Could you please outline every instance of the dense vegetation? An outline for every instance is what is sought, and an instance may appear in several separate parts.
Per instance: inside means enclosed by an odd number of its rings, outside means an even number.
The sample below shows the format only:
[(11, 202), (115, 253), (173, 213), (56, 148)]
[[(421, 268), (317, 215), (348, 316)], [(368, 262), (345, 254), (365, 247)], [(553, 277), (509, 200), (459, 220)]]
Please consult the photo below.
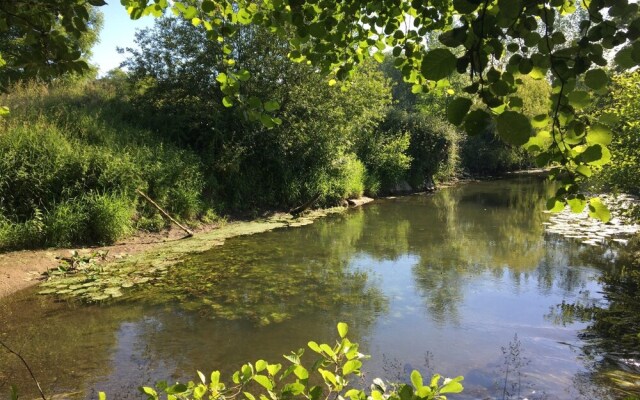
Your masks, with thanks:
[(136, 189), (142, 190), (178, 218), (189, 223), (210, 222), (223, 213), (280, 209), (289, 210), (313, 200), (318, 206), (334, 205), (347, 198), (429, 188), (436, 182), (454, 179), (463, 171), (497, 173), (530, 164), (525, 158), (516, 163), (503, 160), (521, 157), (522, 151), (496, 140), (492, 130), (472, 143), (494, 148), (486, 153), (497, 157), (490, 169), (475, 151), (461, 153), (470, 142), (443, 118), (448, 98), (430, 94), (412, 94), (409, 85), (387, 65), (365, 64), (352, 79), (349, 88), (329, 85), (307, 65), (292, 62), (286, 57), (290, 49), (287, 42), (261, 28), (246, 27), (231, 43), (239, 67), (253, 73), (253, 79), (241, 87), (246, 97), (278, 110), (273, 124), (247, 117), (252, 111), (244, 107), (230, 108), (223, 106), (220, 77), (225, 61), (219, 46), (191, 24), (164, 17), (151, 28), (138, 32), (136, 41), (140, 48), (128, 50), (127, 73), (116, 69), (100, 79), (75, 75), (50, 83), (23, 82), (13, 85), (2, 101), (13, 110), (0, 127), (1, 170), (7, 171), (0, 176), (0, 249), (111, 243), (138, 229), (157, 231), (166, 225), (159, 213), (136, 195)]

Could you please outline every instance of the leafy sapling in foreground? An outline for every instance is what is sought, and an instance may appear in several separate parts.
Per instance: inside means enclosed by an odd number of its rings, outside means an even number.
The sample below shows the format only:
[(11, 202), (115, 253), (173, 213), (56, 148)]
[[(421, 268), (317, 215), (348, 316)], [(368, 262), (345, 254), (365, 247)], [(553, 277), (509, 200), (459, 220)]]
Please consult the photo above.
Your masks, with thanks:
[[(318, 358), (309, 366), (303, 365), (302, 359), (305, 349), (283, 356), (290, 363), (283, 371), (283, 365), (279, 363), (271, 364), (263, 360), (245, 364), (232, 375), (230, 385), (223, 382), (219, 371), (213, 371), (207, 383), (207, 377), (198, 370), (199, 381), (191, 381), (186, 384), (178, 383), (171, 385), (164, 381), (157, 383), (155, 387), (141, 387), (140, 390), (151, 400), (165, 399), (178, 400), (206, 399), (211, 400), (280, 400), (295, 398), (313, 400), (446, 400), (449, 393), (460, 393), (463, 389), (461, 376), (451, 379), (444, 379), (436, 373), (426, 385), (419, 371), (414, 370), (410, 375), (411, 385), (402, 383), (386, 384), (379, 378), (374, 379), (368, 392), (351, 386), (352, 378), (361, 376), (362, 359), (369, 358), (358, 351), (358, 343), (353, 343), (347, 338), (348, 328), (347, 323), (339, 323), (337, 327), (340, 338), (334, 346), (309, 341), (308, 346)], [(100, 392), (99, 400), (106, 400), (106, 395)]]

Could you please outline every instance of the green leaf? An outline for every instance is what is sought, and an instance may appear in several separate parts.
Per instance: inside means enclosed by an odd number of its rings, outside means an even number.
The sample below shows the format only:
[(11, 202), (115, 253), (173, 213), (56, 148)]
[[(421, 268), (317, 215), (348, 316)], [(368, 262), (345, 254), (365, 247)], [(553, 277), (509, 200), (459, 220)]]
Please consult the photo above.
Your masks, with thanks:
[(285, 393), (290, 394), (296, 396), (301, 394), (304, 393), (305, 387), (302, 383), (296, 382), (295, 383), (291, 383), (284, 386), (283, 391)]
[(476, 2), (465, 0), (453, 0), (453, 5), (455, 10), (460, 13), (463, 14), (469, 14), (475, 11), (478, 7), (478, 2)]
[[(583, 147), (584, 150), (578, 155), (577, 159), (582, 162), (590, 164), (598, 161), (602, 159), (603, 153), (601, 144), (595, 144), (587, 147)], [(578, 149), (578, 147), (575, 148)]]
[(423, 385), (423, 380), (421, 375), (418, 370), (413, 370), (411, 373), (410, 378), (413, 385), (416, 389), (420, 389)]
[(90, 5), (98, 7), (107, 5), (107, 3), (103, 0), (88, 0), (88, 1)]
[(223, 85), (227, 83), (228, 79), (228, 77), (226, 73), (222, 72), (221, 73), (220, 72), (216, 78), (216, 79), (219, 83), (223, 84)]
[(514, 111), (506, 111), (497, 117), (497, 130), (500, 137), (508, 143), (513, 145), (520, 146), (528, 142), (529, 138), (531, 135), (532, 127), (529, 119), (522, 114)]
[(243, 392), (243, 393), (248, 400), (255, 400), (255, 396), (252, 394), (248, 392)]
[(464, 127), (467, 134), (471, 136), (477, 135), (483, 133), (491, 128), (492, 119), (490, 115), (486, 112), (482, 110), (478, 109), (476, 110), (470, 111), (465, 119)]
[(450, 102), (447, 108), (446, 112), (447, 116), (447, 120), (451, 123), (457, 126), (463, 122), (464, 118), (467, 114), (473, 102), (470, 99), (462, 97), (458, 97)]
[(604, 87), (609, 83), (609, 79), (605, 71), (601, 69), (593, 69), (588, 71), (585, 75), (585, 84), (592, 89), (597, 90)]
[(620, 121), (619, 117), (615, 114), (611, 112), (604, 112), (598, 119), (599, 122), (610, 126), (614, 126)]
[(562, 201), (558, 200), (556, 197), (552, 197), (547, 200), (546, 206), (547, 210), (556, 213), (561, 211), (564, 209), (565, 205)]
[(588, 106), (591, 101), (591, 97), (588, 92), (584, 91), (572, 91), (568, 96), (569, 104), (578, 110), (582, 109)]
[(362, 366), (362, 362), (358, 360), (350, 360), (344, 364), (342, 371), (343, 371), (343, 375), (347, 375), (356, 371)]
[(246, 81), (250, 79), (251, 75), (249, 71), (245, 69), (241, 70), (235, 74), (238, 80), (242, 81)]
[(276, 111), (280, 109), (280, 105), (277, 101), (273, 100), (272, 100), (265, 102), (264, 107), (265, 111), (270, 112)]
[(332, 383), (334, 385), (338, 384), (337, 383), (335, 374), (327, 370), (322, 369), (318, 369), (318, 371), (326, 382), (328, 383)]
[(537, 115), (532, 118), (531, 123), (533, 128), (543, 128), (547, 127), (550, 121), (550, 120), (547, 114), (539, 114), (541, 115)]
[(213, 12), (215, 9), (215, 5), (213, 1), (209, 0), (204, 0), (201, 5), (201, 8), (203, 12), (208, 13)]
[(325, 353), (330, 357), (333, 359), (337, 356), (336, 355), (335, 353), (329, 345), (325, 344), (321, 344), (320, 347), (324, 353)]
[(210, 376), (211, 384), (210, 382), (211, 387), (217, 387), (219, 383), (220, 379), (220, 372), (218, 371), (213, 371)]
[(192, 19), (192, 18), (196, 17), (197, 13), (197, 9), (193, 6), (189, 6), (183, 14), (183, 17), (188, 20)]
[(314, 341), (309, 341), (308, 343), (308, 347), (312, 350), (320, 354), (322, 353), (322, 351), (319, 345)]
[(301, 365), (296, 365), (294, 371), (293, 370), (294, 373), (299, 379), (304, 380), (309, 378), (309, 375), (308, 370)]
[(567, 203), (571, 209), (572, 213), (580, 213), (583, 211), (587, 204), (586, 200), (584, 198), (576, 197), (572, 197), (567, 199)]
[(612, 142), (612, 131), (607, 126), (600, 124), (593, 124), (590, 128), (587, 134), (587, 143), (593, 144), (597, 144), (608, 145)]
[[(107, 400), (107, 396), (106, 396), (105, 392), (99, 392), (98, 397), (99, 400)], [(16, 397), (15, 397), (16, 399), (18, 398)]]
[(5, 116), (11, 113), (9, 107), (5, 106), (0, 106), (0, 116)]
[(383, 63), (385, 59), (385, 55), (381, 52), (377, 52), (373, 54), (374, 59), (378, 62), (381, 63)]
[(260, 116), (260, 120), (264, 127), (269, 128), (269, 129), (274, 127), (275, 125), (274, 121), (273, 120), (269, 115), (265, 114), (261, 114)]
[(423, 76), (428, 80), (437, 81), (447, 77), (456, 70), (457, 59), (448, 49), (441, 48), (435, 49), (428, 52), (423, 56), (421, 71)]
[(623, 48), (617, 52), (614, 58), (615, 63), (621, 68), (625, 69), (629, 69), (635, 66), (637, 63), (634, 61), (632, 56), (633, 52), (632, 48), (627, 46)]
[(229, 96), (224, 96), (222, 100), (222, 104), (226, 107), (228, 108), (233, 106), (234, 102), (233, 103), (233, 98)]
[(168, 394), (180, 394), (186, 392), (188, 388), (185, 384), (177, 383), (176, 384), (164, 390)]
[(270, 364), (267, 366), (267, 370), (269, 374), (269, 375), (274, 376), (279, 372), (282, 367), (281, 364)]
[(266, 361), (262, 360), (257, 360), (255, 364), (255, 368), (256, 372), (260, 372), (266, 369), (268, 364), (267, 363)]
[(598, 219), (605, 223), (611, 219), (611, 214), (609, 210), (606, 205), (602, 203), (602, 201), (598, 198), (592, 198), (589, 202), (589, 215), (594, 218)]
[(152, 397), (153, 398), (158, 398), (158, 394), (157, 393), (153, 388), (149, 387), (140, 387), (139, 389), (142, 393), (147, 394), (147, 395)]
[(463, 379), (461, 376), (453, 379), (445, 379), (443, 386), (440, 388), (439, 392), (440, 394), (445, 393), (459, 393), (463, 391), (463, 385), (459, 383)]
[(586, 165), (581, 165), (576, 168), (576, 172), (586, 177), (590, 177), (592, 175), (592, 171), (590, 167)]
[(267, 376), (261, 375), (254, 375), (252, 379), (268, 390), (272, 390), (273, 389), (273, 385), (271, 381)]
[(519, 15), (521, 8), (521, 0), (498, 0), (498, 4), (500, 12), (505, 18), (511, 19), (515, 19)]
[(348, 332), (348, 326), (346, 323), (342, 322), (341, 322), (337, 324), (337, 326), (338, 332), (341, 338), (345, 338)]

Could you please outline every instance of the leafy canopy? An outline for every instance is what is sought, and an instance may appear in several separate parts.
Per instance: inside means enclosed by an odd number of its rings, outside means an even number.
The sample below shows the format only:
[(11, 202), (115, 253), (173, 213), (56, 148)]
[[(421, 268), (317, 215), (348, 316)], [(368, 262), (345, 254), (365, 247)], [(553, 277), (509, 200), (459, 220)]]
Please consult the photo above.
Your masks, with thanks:
[[(241, 96), (240, 85), (251, 77), (246, 71), (234, 69), (233, 50), (224, 44), (245, 24), (261, 25), (288, 38), (291, 48), (289, 58), (312, 65), (323, 73), (330, 75), (329, 85), (349, 79), (356, 67), (369, 57), (384, 62), (384, 53), (390, 50), (394, 64), (402, 73), (404, 80), (413, 84), (416, 91), (428, 91), (455, 73), (469, 75), (470, 83), (459, 95), (462, 99), (474, 96), (482, 101), (482, 109), (468, 110), (463, 100), (454, 101), (448, 113), (452, 122), (462, 126), (471, 134), (481, 132), (494, 124), (497, 116), (498, 133), (506, 142), (518, 145), (534, 141), (538, 164), (556, 166), (551, 173), (563, 182), (556, 197), (562, 201), (578, 192), (577, 183), (609, 162), (608, 149), (600, 138), (611, 134), (607, 121), (599, 121), (579, 113), (591, 102), (594, 92), (604, 91), (610, 75), (609, 67), (612, 62), (620, 69), (630, 69), (640, 64), (640, 21), (638, 4), (622, 0), (414, 0), (365, 1), (361, 0), (266, 0), (259, 2), (243, 0), (120, 0), (134, 20), (148, 14), (160, 17), (168, 10), (204, 29), (209, 39), (221, 43), (227, 59), (228, 70), (219, 75), (224, 105), (240, 104), (251, 109), (251, 104)], [(523, 75), (549, 80), (554, 88), (547, 112), (536, 117), (536, 127), (525, 121), (522, 112), (522, 101), (516, 94)], [(64, 11), (57, 14), (67, 30), (82, 31), (85, 18), (77, 6), (81, 0), (48, 0), (43, 7), (55, 5)], [(579, 31), (574, 36), (562, 31), (569, 17)], [(13, 17), (5, 10), (0, 10), (0, 29)], [(274, 104), (258, 112), (274, 113), (278, 109)], [(100, 5), (103, 0), (90, 0), (91, 4)], [(30, 57), (41, 57), (43, 53), (36, 51)], [(43, 12), (33, 18), (46, 18)]]

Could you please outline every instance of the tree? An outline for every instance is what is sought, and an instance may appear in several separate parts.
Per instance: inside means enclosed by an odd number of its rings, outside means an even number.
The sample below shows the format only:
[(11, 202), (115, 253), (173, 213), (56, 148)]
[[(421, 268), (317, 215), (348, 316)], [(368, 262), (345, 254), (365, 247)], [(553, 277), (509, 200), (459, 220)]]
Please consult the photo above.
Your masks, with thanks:
[[(591, 92), (603, 90), (608, 82), (608, 51), (615, 52), (614, 63), (624, 70), (640, 64), (640, 29), (639, 6), (626, 0), (520, 0), (399, 0), (377, 1), (351, 0), (266, 0), (259, 2), (244, 0), (185, 0), (170, 2), (166, 0), (121, 0), (134, 20), (148, 14), (159, 16), (167, 9), (205, 30), (208, 38), (223, 44), (223, 51), (231, 61), (235, 56), (226, 43), (242, 25), (260, 25), (289, 38), (291, 60), (309, 63), (323, 73), (335, 76), (330, 83), (347, 80), (359, 64), (371, 57), (383, 62), (385, 49), (390, 49), (396, 66), (417, 91), (431, 90), (455, 72), (470, 76), (470, 83), (449, 107), (450, 121), (464, 126), (468, 133), (481, 132), (494, 123), (501, 138), (512, 145), (523, 145), (532, 141), (536, 144), (539, 164), (556, 166), (551, 173), (564, 183), (548, 206), (555, 210), (572, 198), (576, 209), (587, 204), (579, 193), (578, 182), (608, 162), (606, 143), (611, 133), (609, 128), (593, 130), (598, 122), (576, 113), (591, 100)], [(516, 95), (520, 74), (550, 80), (553, 88), (549, 110), (530, 121), (521, 111), (523, 101)], [(247, 101), (239, 89), (245, 77), (228, 62), (229, 69), (221, 77), (223, 101), (226, 105)], [(576, 13), (580, 6), (587, 11), (579, 21), (580, 36), (570, 41), (556, 26), (559, 19)], [(470, 112), (469, 96), (478, 96), (486, 107)], [(78, 0), (50, 0), (72, 10)], [(432, 38), (435, 32), (442, 47), (433, 48), (424, 37)], [(269, 111), (256, 104), (255, 111), (266, 122)], [(602, 217), (598, 203), (589, 204), (593, 214)], [(35, 59), (43, 53), (36, 51), (30, 58)], [(83, 24), (73, 24), (74, 29), (81, 30)], [(583, 80), (587, 90), (579, 89)], [(18, 3), (24, 8), (26, 0)]]
[(360, 139), (371, 135), (385, 114), (390, 101), (389, 85), (374, 65), (363, 65), (350, 83), (353, 87), (345, 92), (329, 84), (309, 65), (292, 62), (287, 56), (290, 50), (288, 42), (260, 26), (245, 26), (224, 44), (233, 52), (237, 78), (244, 79), (238, 91), (247, 102), (236, 107), (225, 107), (220, 87), (228, 84), (230, 78), (221, 45), (206, 39), (204, 32), (189, 22), (174, 18), (160, 18), (153, 27), (138, 32), (136, 39), (139, 49), (129, 50), (130, 58), (125, 62), (135, 89), (131, 97), (137, 119), (167, 139), (199, 154), (206, 163), (212, 197), (224, 201), (231, 207), (296, 207), (314, 198), (322, 205), (362, 194), (364, 168), (355, 155)]
[(10, 85), (21, 80), (36, 78), (47, 81), (68, 72), (83, 73), (89, 69), (87, 62), (91, 48), (96, 43), (102, 22), (102, 15), (93, 7), (106, 4), (101, 0), (45, 0), (41, 1), (27, 0), (16, 0), (0, 3), (0, 91), (7, 91)]

